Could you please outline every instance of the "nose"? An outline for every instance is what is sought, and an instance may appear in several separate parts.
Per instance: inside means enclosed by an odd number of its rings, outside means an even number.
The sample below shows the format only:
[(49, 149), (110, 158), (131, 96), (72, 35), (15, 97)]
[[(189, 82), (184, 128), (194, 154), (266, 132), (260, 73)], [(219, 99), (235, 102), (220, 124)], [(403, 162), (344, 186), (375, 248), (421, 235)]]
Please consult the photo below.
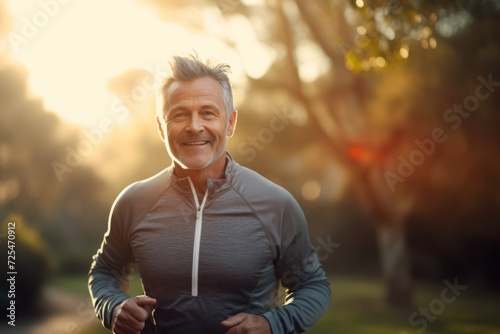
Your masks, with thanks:
[(193, 112), (195, 113), (192, 113), (190, 118), (189, 120), (189, 124), (188, 124), (186, 129), (188, 132), (195, 133), (199, 133), (204, 130), (203, 129), (202, 118), (201, 120), (198, 114), (199, 113)]

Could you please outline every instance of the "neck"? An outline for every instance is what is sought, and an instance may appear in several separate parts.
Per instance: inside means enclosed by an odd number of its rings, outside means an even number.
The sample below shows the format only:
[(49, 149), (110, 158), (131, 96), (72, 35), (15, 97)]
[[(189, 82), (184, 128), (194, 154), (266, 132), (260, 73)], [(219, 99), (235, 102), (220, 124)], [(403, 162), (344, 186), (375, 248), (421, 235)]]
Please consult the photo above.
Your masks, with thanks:
[(225, 178), (226, 156), (225, 154), (211, 165), (202, 169), (187, 169), (182, 167), (176, 162), (174, 162), (174, 173), (177, 177), (182, 178), (189, 177), (193, 183), (197, 193), (202, 194), (206, 192), (208, 179), (213, 179), (215, 180)]

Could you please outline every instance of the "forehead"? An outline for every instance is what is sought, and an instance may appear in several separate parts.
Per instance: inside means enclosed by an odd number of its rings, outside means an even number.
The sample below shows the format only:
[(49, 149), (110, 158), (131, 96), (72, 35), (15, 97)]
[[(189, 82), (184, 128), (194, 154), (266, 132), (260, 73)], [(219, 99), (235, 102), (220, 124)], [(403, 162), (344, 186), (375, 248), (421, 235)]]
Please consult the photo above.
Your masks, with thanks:
[(222, 85), (216, 80), (210, 77), (205, 77), (187, 81), (174, 81), (168, 88), (166, 92), (166, 100), (170, 105), (184, 101), (189, 101), (195, 99), (204, 99), (221, 102), (223, 101), (223, 94)]

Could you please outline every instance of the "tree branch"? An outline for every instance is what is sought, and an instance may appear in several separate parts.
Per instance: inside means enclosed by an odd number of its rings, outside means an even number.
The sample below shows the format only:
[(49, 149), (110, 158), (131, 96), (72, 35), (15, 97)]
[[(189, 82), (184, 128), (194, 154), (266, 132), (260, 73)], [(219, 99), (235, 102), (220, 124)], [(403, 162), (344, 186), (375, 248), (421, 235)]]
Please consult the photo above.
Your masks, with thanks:
[(283, 8), (283, 0), (276, 0), (276, 10), (279, 26), (284, 35), (284, 44), (286, 49), (285, 64), (286, 72), (290, 74), (291, 78), (291, 82), (286, 86), (289, 86), (289, 93), (300, 101), (304, 106), (309, 116), (310, 120), (316, 128), (321, 129), (320, 136), (335, 157), (347, 163), (349, 160), (346, 154), (345, 143), (338, 134), (341, 131), (337, 124), (331, 116), (324, 102), (318, 99), (310, 98), (304, 91), (303, 84), (298, 71), (298, 63), (296, 57), (296, 47), (293, 35), (288, 18)]

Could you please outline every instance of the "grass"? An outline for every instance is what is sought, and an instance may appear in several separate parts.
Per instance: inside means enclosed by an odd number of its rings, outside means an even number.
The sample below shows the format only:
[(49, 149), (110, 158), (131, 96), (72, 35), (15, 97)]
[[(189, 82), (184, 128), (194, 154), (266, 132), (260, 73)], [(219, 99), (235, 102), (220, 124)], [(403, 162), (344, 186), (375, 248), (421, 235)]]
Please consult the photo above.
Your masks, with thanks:
[[(435, 284), (419, 284), (415, 285), (414, 307), (407, 309), (388, 309), (383, 302), (383, 287), (377, 279), (344, 276), (333, 278), (332, 283), (332, 302), (329, 310), (307, 333), (314, 334), (327, 334), (331, 333), (350, 334), (452, 334), (489, 334), (500, 333), (500, 318), (497, 313), (500, 308), (500, 295), (483, 290), (478, 286), (468, 286), (454, 301), (447, 303), (442, 301), (441, 293), (446, 286), (442, 281)], [(63, 277), (51, 280), (51, 285), (82, 296), (88, 296), (85, 277)], [(108, 334), (111, 332), (99, 326), (83, 330), (80, 334)], [(421, 308), (433, 309), (436, 314), (430, 314), (432, 321), (418, 314)], [(140, 282), (136, 278), (131, 284), (132, 294), (141, 294)], [(417, 312), (413, 324), (408, 321), (413, 312)]]
[[(500, 295), (492, 295), (478, 286), (468, 286), (454, 301), (447, 303), (441, 299), (441, 293), (446, 287), (445, 283), (431, 284), (419, 284), (415, 285), (414, 307), (407, 309), (389, 309), (383, 302), (383, 287), (378, 280), (352, 277), (340, 277), (332, 281), (332, 303), (330, 308), (308, 333), (314, 334), (327, 333), (358, 334), (417, 334), (421, 333), (432, 334), (489, 334), (500, 333), (500, 321), (498, 317), (498, 309), (500, 309)], [(420, 313), (424, 308), (429, 310), (428, 319)], [(445, 295), (450, 302), (452, 295), (448, 291)], [(414, 314), (412, 323), (409, 317)]]

